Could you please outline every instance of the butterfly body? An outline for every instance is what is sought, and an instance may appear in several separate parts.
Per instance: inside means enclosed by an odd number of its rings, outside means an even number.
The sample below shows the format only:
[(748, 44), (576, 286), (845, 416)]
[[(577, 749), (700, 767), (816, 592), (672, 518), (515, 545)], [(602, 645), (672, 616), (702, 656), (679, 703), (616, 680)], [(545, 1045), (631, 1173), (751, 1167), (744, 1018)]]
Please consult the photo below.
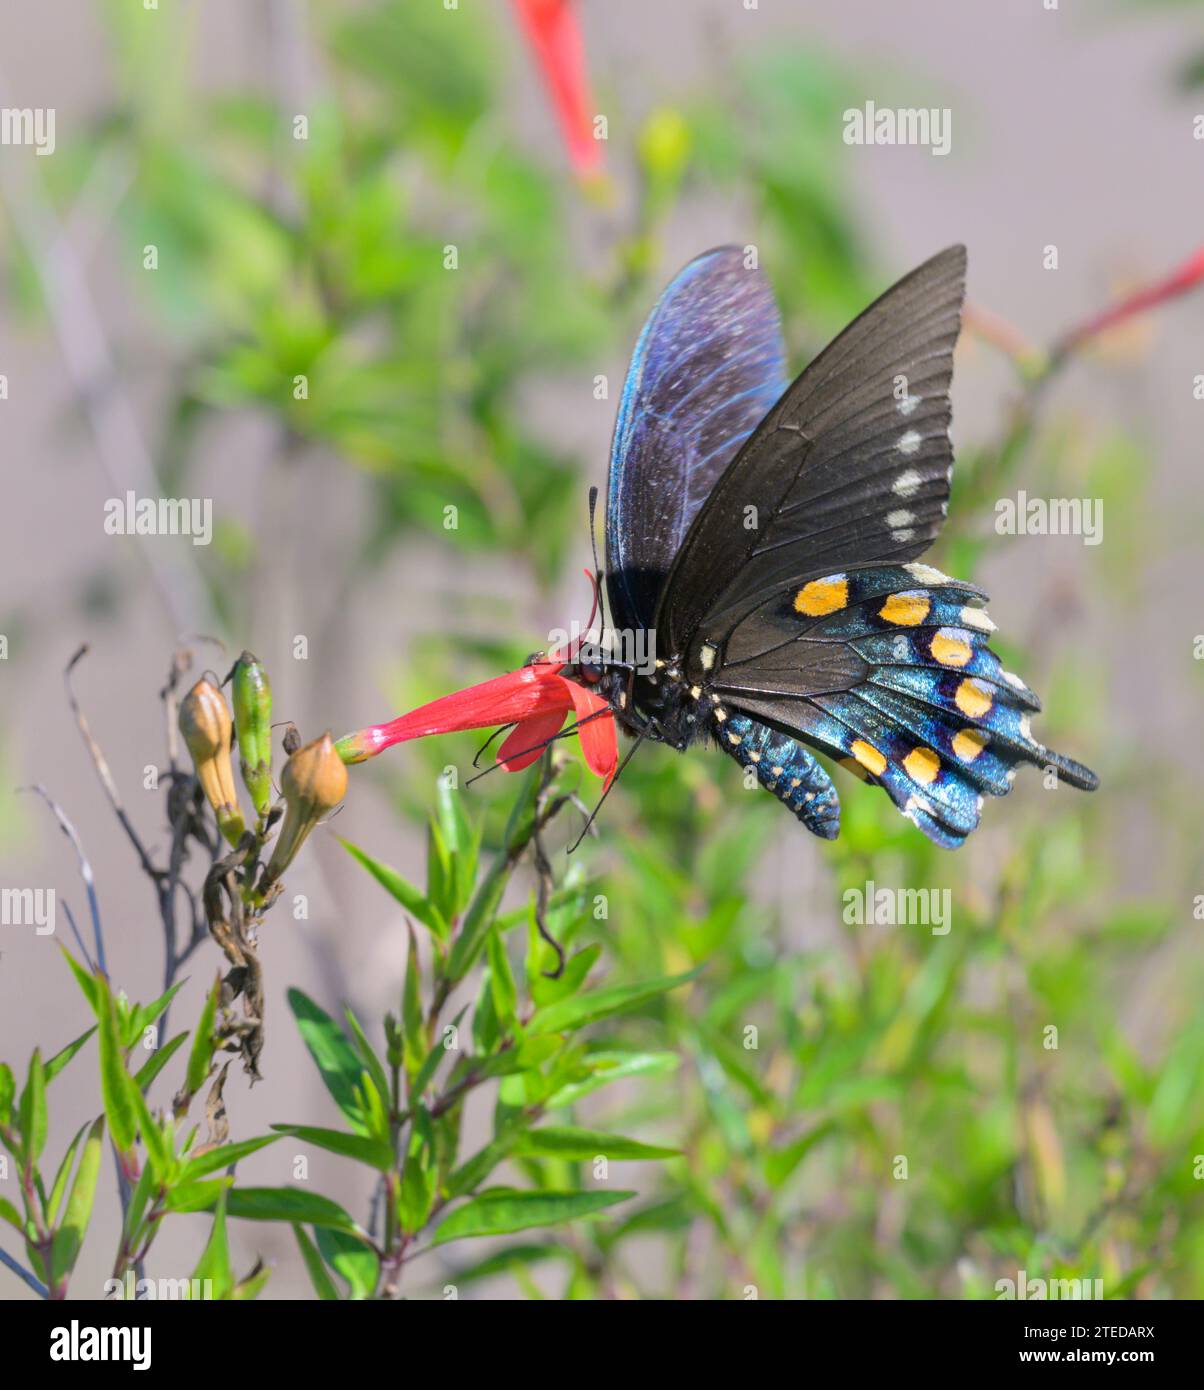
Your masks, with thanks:
[(613, 633), (656, 658), (637, 663), (608, 658), (575, 667), (574, 675), (596, 687), (625, 731), (684, 751), (699, 739), (711, 738), (820, 836), (833, 839), (839, 828), (839, 798), (814, 749), (885, 789), (900, 811), (937, 844), (956, 848), (976, 826), (986, 794), (1004, 795), (1021, 761), (1054, 767), (1070, 784), (1090, 790), (1095, 774), (1038, 743), (1028, 721), (1040, 704), (1022, 680), (1003, 670), (987, 641), (992, 628), (981, 591), (918, 561), (945, 521), (952, 470), (949, 388), (964, 289), (965, 251), (953, 246), (907, 276), (865, 311), (791, 383), (786, 381), (779, 318), (768, 284), (737, 248), (719, 248), (692, 261), (667, 288), (638, 341), (617, 417), (607, 498), (607, 584)]

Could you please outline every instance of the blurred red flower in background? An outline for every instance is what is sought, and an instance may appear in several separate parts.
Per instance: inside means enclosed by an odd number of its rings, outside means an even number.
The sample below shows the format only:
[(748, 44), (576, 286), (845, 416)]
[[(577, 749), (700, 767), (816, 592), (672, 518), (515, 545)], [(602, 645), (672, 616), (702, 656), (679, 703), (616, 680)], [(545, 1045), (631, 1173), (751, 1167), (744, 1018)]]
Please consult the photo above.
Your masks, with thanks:
[(583, 40), (571, 0), (512, 0), (513, 8), (539, 66), (554, 107), (562, 136), (575, 172), (584, 178), (600, 172), (602, 161), (601, 145), (594, 137), (592, 104), (585, 69)]

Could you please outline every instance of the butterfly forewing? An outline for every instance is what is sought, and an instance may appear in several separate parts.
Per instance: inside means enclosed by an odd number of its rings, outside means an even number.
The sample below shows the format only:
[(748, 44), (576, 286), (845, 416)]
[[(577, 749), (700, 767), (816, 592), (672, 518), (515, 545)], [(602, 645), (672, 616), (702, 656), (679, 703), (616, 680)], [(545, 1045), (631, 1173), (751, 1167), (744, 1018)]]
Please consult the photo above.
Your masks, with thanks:
[(921, 554), (940, 530), (947, 507), (952, 462), (949, 390), (964, 289), (965, 250), (957, 245), (939, 254), (896, 284), (840, 334), (785, 391), (716, 484), (683, 541), (661, 599), (657, 621), (658, 645), (684, 657), (692, 670), (703, 642), (719, 649), (749, 613), (794, 582), (874, 561), (905, 561)]
[(665, 291), (640, 336), (623, 390), (612, 447), (607, 506), (608, 587), (614, 627), (624, 629), (650, 628), (665, 579), (687, 529), (736, 453), (780, 396), (787, 380), (780, 322), (773, 294), (762, 272), (747, 268), (743, 250), (724, 246), (701, 255), (684, 268)]

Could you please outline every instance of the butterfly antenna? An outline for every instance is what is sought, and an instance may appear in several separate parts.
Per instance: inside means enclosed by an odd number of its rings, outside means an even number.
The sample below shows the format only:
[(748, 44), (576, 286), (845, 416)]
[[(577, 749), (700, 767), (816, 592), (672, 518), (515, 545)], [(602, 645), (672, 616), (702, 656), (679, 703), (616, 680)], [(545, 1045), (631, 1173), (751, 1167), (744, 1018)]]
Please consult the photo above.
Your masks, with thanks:
[(610, 792), (619, 779), (626, 767), (646, 736), (646, 731), (641, 730), (632, 746), (625, 755), (610, 783), (589, 815), (583, 828), (578, 837), (565, 853), (571, 854), (577, 849), (590, 830)]
[(595, 604), (602, 617), (602, 629), (606, 630), (606, 612), (602, 585), (603, 573), (598, 554), (596, 531), (596, 513), (599, 491), (595, 485), (589, 488), (589, 528), (594, 567), (594, 582), (596, 587)]
[(471, 764), (475, 768), (479, 767), (479, 760), (497, 738), (504, 733), (516, 727), (516, 723), (512, 722), (496, 729), (482, 745), (474, 756)]
[(531, 753), (544, 750), (556, 741), (570, 736), (577, 732), (583, 724), (612, 713), (610, 709), (606, 708), (595, 711), (548, 738), (528, 747), (509, 754), (505, 762), (496, 762), (465, 782), (465, 786), (471, 785), (490, 773), (505, 767), (507, 763)]

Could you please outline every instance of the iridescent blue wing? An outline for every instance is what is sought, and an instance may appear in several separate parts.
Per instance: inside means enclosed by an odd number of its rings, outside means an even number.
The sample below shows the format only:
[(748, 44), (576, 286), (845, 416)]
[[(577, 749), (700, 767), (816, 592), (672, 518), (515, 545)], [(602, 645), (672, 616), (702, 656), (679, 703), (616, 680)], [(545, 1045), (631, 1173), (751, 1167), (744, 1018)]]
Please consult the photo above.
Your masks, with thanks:
[(645, 325), (634, 352), (619, 407), (611, 451), (606, 520), (607, 576), (613, 626), (629, 630), (650, 628), (666, 576), (690, 524), (729, 463), (785, 389), (785, 358), (778, 312), (768, 282), (758, 268), (748, 269), (743, 249), (725, 246), (702, 254), (686, 266), (665, 290)]
[(712, 730), (721, 747), (739, 756), (729, 732), (751, 717), (839, 759), (864, 779), (881, 785), (899, 809), (930, 838), (947, 849), (959, 846), (978, 823), (985, 795), (1005, 796), (1021, 763), (1053, 768), (1070, 785), (1090, 791), (1098, 785), (1094, 772), (1044, 746), (1031, 731), (1030, 718), (1041, 706), (1022, 679), (1004, 670), (987, 643), (994, 626), (985, 612), (983, 592), (919, 563), (852, 568), (813, 580), (762, 605), (736, 632), (708, 696), (714, 707)]

